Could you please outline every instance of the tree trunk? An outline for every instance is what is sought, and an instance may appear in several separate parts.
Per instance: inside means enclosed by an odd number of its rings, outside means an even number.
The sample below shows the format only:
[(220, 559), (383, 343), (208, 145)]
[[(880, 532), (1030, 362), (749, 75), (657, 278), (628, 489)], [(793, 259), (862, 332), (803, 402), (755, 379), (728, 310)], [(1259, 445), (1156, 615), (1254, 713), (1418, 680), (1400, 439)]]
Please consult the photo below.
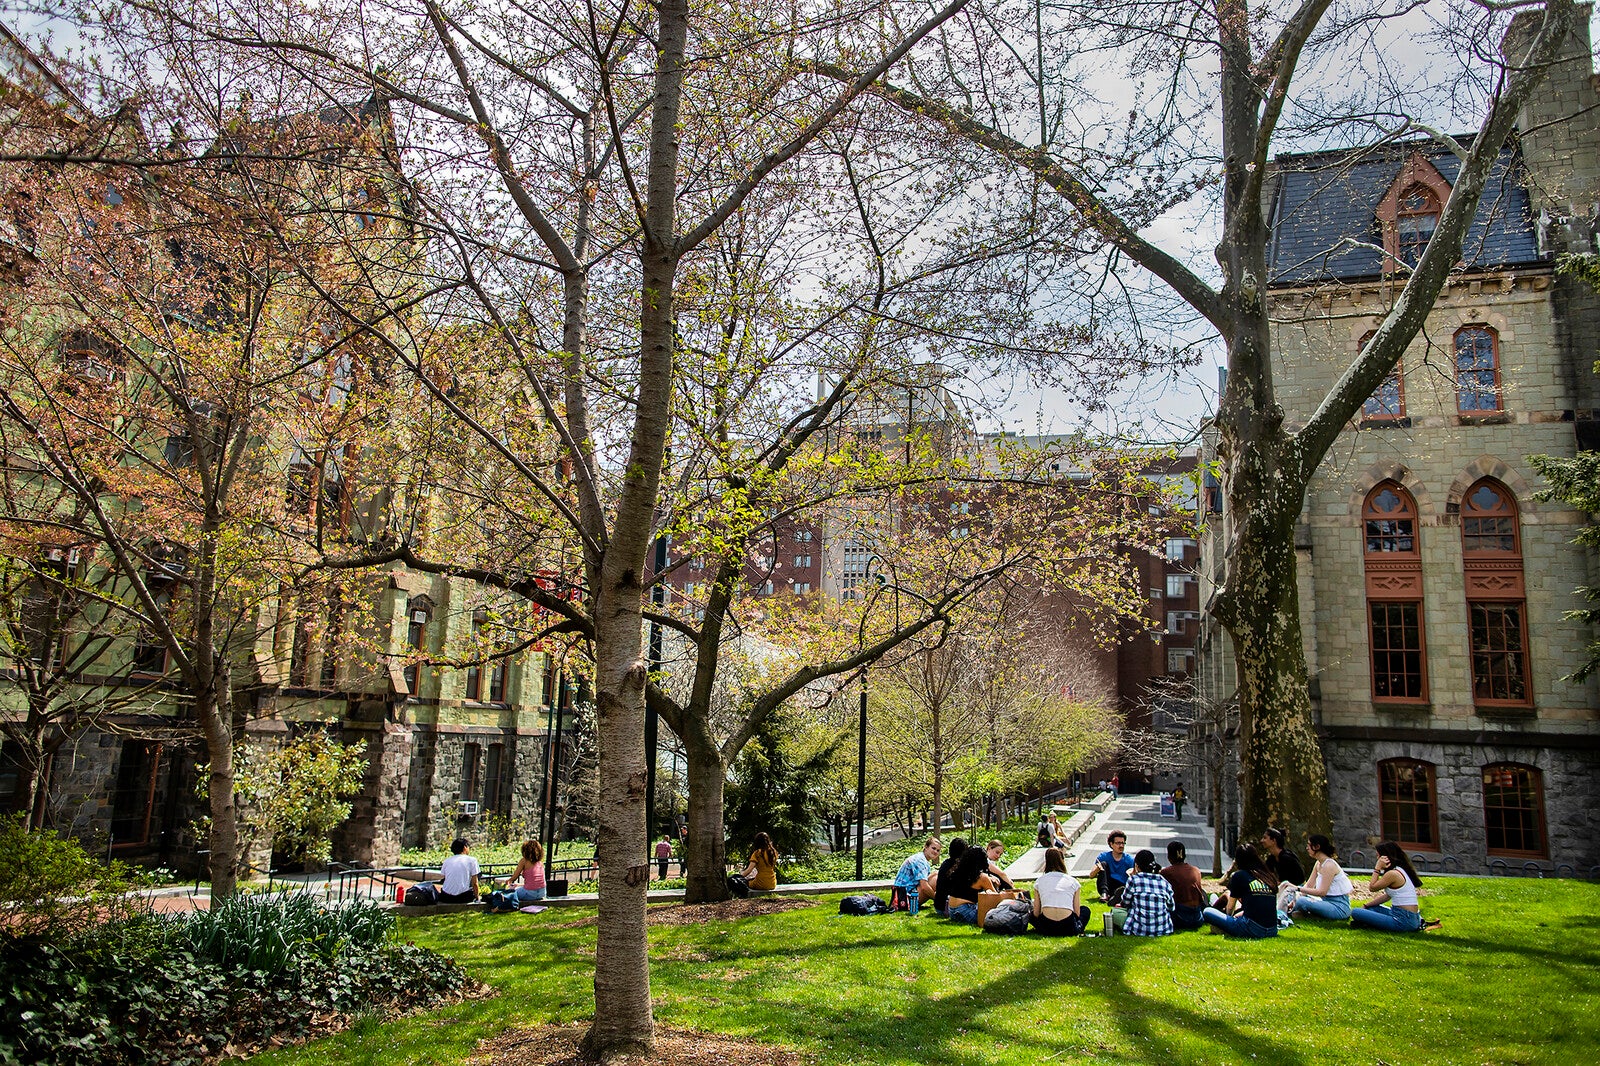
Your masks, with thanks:
[(726, 775), (719, 750), (705, 738), (694, 738), (694, 729), (688, 729), (691, 737), (685, 740), (686, 768), (689, 798), (688, 815), (690, 832), (688, 844), (685, 903), (692, 904), (718, 902), (729, 898), (726, 872), (727, 858), (725, 844), (724, 795)]
[(209, 812), (211, 820), (209, 865), (212, 901), (220, 901), (234, 894), (237, 888), (239, 831), (234, 792), (234, 735), (230, 701), (219, 698), (219, 686), (226, 683), (227, 677), (225, 671), (197, 696), (196, 711), (206, 742), (210, 765), (207, 785)]

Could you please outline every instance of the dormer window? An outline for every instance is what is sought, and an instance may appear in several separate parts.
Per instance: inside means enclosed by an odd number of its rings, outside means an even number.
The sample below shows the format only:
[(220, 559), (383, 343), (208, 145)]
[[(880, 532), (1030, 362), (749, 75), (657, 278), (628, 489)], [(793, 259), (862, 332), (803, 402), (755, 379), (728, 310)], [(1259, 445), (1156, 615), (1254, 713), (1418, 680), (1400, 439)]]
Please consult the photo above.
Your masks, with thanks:
[(1418, 184), (1410, 187), (1399, 199), (1396, 228), (1397, 234), (1397, 259), (1409, 266), (1415, 266), (1437, 227), (1442, 205), (1437, 195), (1425, 186)]
[(1381, 230), (1386, 254), (1384, 273), (1408, 273), (1418, 262), (1437, 228), (1444, 204), (1450, 196), (1451, 186), (1437, 168), (1420, 153), (1413, 153), (1402, 167), (1376, 208), (1375, 214)]

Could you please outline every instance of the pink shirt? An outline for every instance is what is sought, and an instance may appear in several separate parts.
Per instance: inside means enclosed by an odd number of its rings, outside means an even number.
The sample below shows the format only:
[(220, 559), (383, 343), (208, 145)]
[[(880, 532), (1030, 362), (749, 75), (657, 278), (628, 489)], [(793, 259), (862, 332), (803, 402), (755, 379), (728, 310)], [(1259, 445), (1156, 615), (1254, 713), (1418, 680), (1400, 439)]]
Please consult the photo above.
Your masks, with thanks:
[(546, 881), (542, 861), (529, 864), (524, 868), (522, 876), (522, 887), (531, 890), (546, 888)]

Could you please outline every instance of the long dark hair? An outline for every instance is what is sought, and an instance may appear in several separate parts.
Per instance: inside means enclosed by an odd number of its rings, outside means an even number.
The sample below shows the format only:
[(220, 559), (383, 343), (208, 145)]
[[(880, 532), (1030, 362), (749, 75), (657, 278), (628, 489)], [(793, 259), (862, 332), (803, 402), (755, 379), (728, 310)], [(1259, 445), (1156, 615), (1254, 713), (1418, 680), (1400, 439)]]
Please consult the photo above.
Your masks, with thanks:
[(978, 877), (987, 871), (989, 863), (986, 851), (981, 848), (969, 846), (962, 854), (955, 869), (955, 885), (962, 889), (970, 888), (976, 882)]
[(769, 865), (776, 865), (778, 856), (769, 836), (766, 832), (758, 832), (754, 839), (754, 853), (762, 853), (767, 859)]
[(1394, 867), (1402, 870), (1414, 887), (1420, 886), (1421, 880), (1410, 859), (1398, 843), (1391, 841), (1386, 841), (1379, 844), (1376, 849), (1377, 854), (1389, 858)]
[(1328, 858), (1337, 858), (1336, 848), (1328, 836), (1321, 834), (1312, 834), (1307, 837), (1308, 846)]
[(1234, 865), (1237, 870), (1262, 879), (1274, 893), (1278, 887), (1279, 879), (1267, 866), (1255, 846), (1247, 842), (1240, 842), (1235, 848), (1233, 854)]

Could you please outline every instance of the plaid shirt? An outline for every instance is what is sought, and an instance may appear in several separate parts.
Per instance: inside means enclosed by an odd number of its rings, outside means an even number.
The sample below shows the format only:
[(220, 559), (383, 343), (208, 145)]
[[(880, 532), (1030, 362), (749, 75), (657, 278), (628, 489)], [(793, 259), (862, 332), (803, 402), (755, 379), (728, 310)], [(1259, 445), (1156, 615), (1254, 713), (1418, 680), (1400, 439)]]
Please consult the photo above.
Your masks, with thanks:
[(1136, 872), (1130, 875), (1122, 898), (1127, 910), (1127, 918), (1123, 929), (1124, 935), (1143, 936), (1159, 936), (1172, 934), (1174, 930), (1171, 914), (1174, 903), (1173, 894), (1170, 884), (1158, 874)]

